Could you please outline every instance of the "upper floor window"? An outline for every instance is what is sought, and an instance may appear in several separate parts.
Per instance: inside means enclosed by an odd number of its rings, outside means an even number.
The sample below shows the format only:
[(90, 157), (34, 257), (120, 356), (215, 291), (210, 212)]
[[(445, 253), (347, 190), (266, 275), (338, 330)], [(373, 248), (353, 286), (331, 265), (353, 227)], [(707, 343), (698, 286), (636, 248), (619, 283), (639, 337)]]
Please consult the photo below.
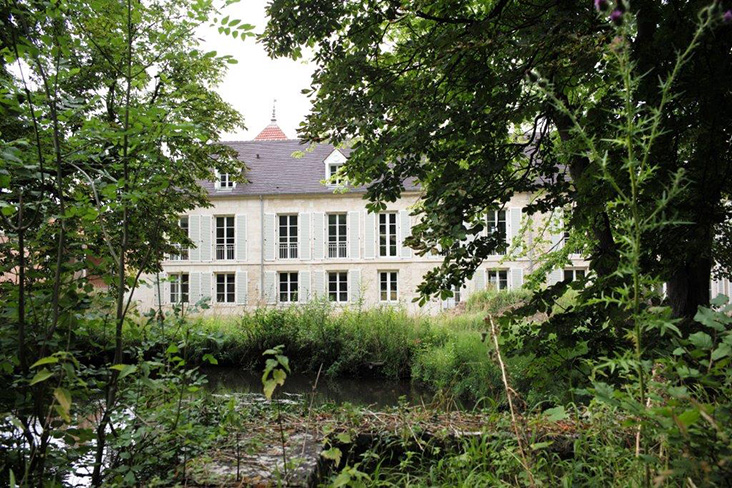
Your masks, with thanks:
[(379, 272), (380, 282), (380, 301), (385, 302), (394, 302), (398, 301), (398, 273), (394, 271)]
[(279, 215), (278, 219), (279, 241), (279, 259), (294, 259), (298, 257), (298, 215)]
[(347, 257), (347, 218), (346, 214), (328, 214), (328, 258), (343, 258)]
[(223, 273), (221, 274), (216, 274), (216, 301), (219, 303), (235, 303), (235, 273)]
[(234, 246), (235, 242), (234, 225), (234, 216), (228, 216), (226, 217), (216, 217), (216, 260), (234, 260)]
[(348, 301), (348, 287), (347, 272), (328, 272), (328, 296), (330, 301), (343, 303)]
[(508, 288), (508, 274), (507, 270), (488, 270), (487, 275), (488, 279), (488, 283), (492, 285), (495, 290), (504, 290)]
[(327, 175), (328, 181), (330, 185), (341, 186), (343, 183), (343, 179), (337, 172), (345, 165), (342, 163), (332, 163), (328, 165), (328, 170)]
[(496, 250), (495, 254), (501, 255), (505, 254), (507, 246), (506, 210), (494, 210), (488, 212), (487, 219), (487, 232), (489, 236), (497, 233), (498, 240), (500, 244)]
[(233, 189), (235, 186), (235, 182), (232, 178), (233, 175), (229, 173), (217, 173), (217, 187), (222, 190)]
[(298, 302), (298, 272), (281, 272), (279, 275), (279, 302)]
[[(179, 250), (175, 254), (171, 254), (170, 257), (171, 260), (189, 260), (189, 251), (188, 247), (178, 243), (173, 245)], [(185, 236), (189, 236), (189, 220), (187, 216), (179, 218), (179, 226)]]
[(389, 213), (379, 213), (379, 256), (386, 257), (392, 257), (397, 256), (397, 215), (394, 211)]
[(182, 274), (170, 274), (170, 301), (172, 304), (183, 303), (189, 303), (189, 276), (186, 272)]

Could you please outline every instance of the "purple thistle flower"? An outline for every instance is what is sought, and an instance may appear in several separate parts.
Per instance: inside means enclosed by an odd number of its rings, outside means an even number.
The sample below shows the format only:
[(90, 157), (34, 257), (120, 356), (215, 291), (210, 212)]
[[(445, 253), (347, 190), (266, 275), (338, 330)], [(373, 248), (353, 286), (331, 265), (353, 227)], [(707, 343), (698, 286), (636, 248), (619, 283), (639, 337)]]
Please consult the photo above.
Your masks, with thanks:
[(723, 22), (729, 24), (727, 23), (732, 23), (732, 10), (727, 10), (723, 15)]
[(594, 5), (595, 9), (599, 12), (604, 11), (609, 7), (609, 3), (608, 0), (594, 0)]
[(620, 9), (616, 9), (611, 12), (610, 16), (610, 20), (617, 25), (620, 25), (622, 22), (623, 13)]

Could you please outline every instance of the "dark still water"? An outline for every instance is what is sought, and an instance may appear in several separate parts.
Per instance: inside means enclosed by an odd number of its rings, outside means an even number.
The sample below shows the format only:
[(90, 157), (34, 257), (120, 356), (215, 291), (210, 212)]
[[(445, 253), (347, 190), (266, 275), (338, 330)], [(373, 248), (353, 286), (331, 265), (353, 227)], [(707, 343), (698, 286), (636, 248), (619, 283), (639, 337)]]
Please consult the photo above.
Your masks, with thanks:
[[(393, 406), (399, 404), (399, 398), (404, 396), (409, 404), (430, 403), (433, 397), (432, 393), (425, 389), (412, 385), (409, 381), (377, 379), (327, 378), (321, 375), (315, 391), (315, 404), (334, 403), (339, 404), (347, 402), (359, 406), (373, 405), (379, 407)], [(262, 393), (261, 373), (255, 373), (235, 368), (219, 367), (201, 369), (210, 382), (206, 388), (215, 393)], [(284, 387), (277, 390), (289, 394), (304, 395), (309, 400), (316, 378), (316, 374), (295, 374), (287, 376)]]

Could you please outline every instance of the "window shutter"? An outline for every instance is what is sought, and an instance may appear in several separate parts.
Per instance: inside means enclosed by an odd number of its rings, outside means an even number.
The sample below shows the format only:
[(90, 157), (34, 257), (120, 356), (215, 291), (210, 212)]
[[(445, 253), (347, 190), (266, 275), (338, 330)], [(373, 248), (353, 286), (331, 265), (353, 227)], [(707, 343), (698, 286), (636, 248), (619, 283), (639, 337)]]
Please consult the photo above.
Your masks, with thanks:
[(276, 304), (276, 295), (277, 295), (275, 286), (276, 286), (275, 279), (276, 281), (276, 272), (272, 271), (266, 271), (264, 277), (264, 294), (265, 300), (267, 304)]
[(325, 227), (325, 215), (321, 212), (315, 212), (313, 215), (313, 259), (319, 260), (324, 258), (324, 249)]
[(549, 285), (553, 285), (558, 283), (564, 279), (564, 270), (561, 268), (557, 269), (553, 269), (549, 274)]
[[(509, 249), (513, 242), (514, 238), (518, 236), (520, 232), (521, 226), (521, 208), (514, 207), (509, 209), (509, 228), (508, 232), (509, 244)], [(517, 246), (515, 250), (518, 252), (520, 252), (521, 247)]]
[(360, 259), (360, 227), (359, 223), (360, 216), (360, 212), (356, 211), (348, 212), (348, 229), (349, 251), (349, 257), (352, 259)]
[(166, 295), (164, 289), (165, 279), (167, 275), (164, 271), (160, 273), (156, 273), (155, 278), (153, 282), (155, 301), (156, 301), (155, 306), (159, 306), (166, 303), (165, 297)]
[(484, 290), (486, 286), (486, 272), (482, 269), (477, 269), (473, 277), (474, 291)]
[(236, 304), (246, 305), (248, 296), (248, 280), (246, 271), (236, 271)]
[(517, 290), (521, 288), (523, 284), (523, 268), (512, 268), (510, 271), (510, 289)]
[(211, 261), (211, 250), (212, 246), (211, 241), (212, 232), (211, 225), (212, 220), (211, 216), (201, 216), (201, 244), (200, 257), (201, 261)]
[[(170, 295), (170, 282), (167, 273), (160, 273), (160, 279), (163, 280), (162, 285), (162, 292), (163, 294), (161, 303), (164, 305), (167, 304), (171, 304)], [(180, 291), (180, 284), (179, 289)]]
[(306, 302), (310, 300), (310, 278), (311, 274), (310, 271), (300, 271), (298, 278), (298, 302)]
[(313, 271), (312, 276), (312, 289), (314, 297), (320, 299), (326, 297), (325, 288), (325, 271)]
[(200, 261), (201, 236), (200, 233), (200, 216), (196, 215), (189, 216), (189, 236), (192, 242), (194, 247), (189, 250), (189, 261)]
[(310, 213), (300, 213), (298, 216), (298, 235), (299, 255), (301, 260), (311, 260), (310, 252), (311, 250), (310, 237)]
[(247, 232), (247, 216), (244, 214), (238, 214), (235, 218), (236, 250), (236, 259), (240, 261), (246, 261), (247, 257), (247, 243), (248, 239)]
[(361, 271), (358, 269), (354, 269), (349, 272), (349, 288), (350, 300), (353, 302), (359, 302), (361, 295)]
[(404, 240), (411, 235), (411, 225), (409, 213), (407, 210), (401, 210), (399, 213), (400, 222), (399, 229), (400, 234), (399, 239), (399, 243), (401, 247), (401, 251), (400, 254), (402, 258), (412, 258), (412, 249), (408, 247), (404, 244)]
[(195, 272), (197, 273), (190, 273), (189, 278), (189, 300), (191, 304), (196, 304), (201, 298), (201, 273)]
[(561, 249), (561, 244), (563, 240), (564, 236), (563, 211), (560, 209), (555, 211), (549, 223), (549, 229), (551, 233), (550, 237), (551, 239), (551, 247), (550, 251), (557, 251)]
[(200, 287), (201, 293), (201, 299), (212, 299), (212, 273), (201, 273), (201, 283)]
[(365, 215), (364, 238), (364, 258), (369, 259), (373, 259), (375, 256), (376, 234), (376, 215), (367, 211)]
[(264, 231), (264, 260), (275, 260), (275, 214), (267, 213), (264, 216), (264, 221), (263, 225)]

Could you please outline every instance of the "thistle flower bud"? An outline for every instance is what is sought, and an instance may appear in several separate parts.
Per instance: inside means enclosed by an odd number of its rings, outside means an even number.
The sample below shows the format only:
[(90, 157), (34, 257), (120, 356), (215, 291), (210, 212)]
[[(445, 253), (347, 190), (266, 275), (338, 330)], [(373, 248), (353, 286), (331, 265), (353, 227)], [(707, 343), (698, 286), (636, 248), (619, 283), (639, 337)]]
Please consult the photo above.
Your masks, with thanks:
[(732, 23), (732, 10), (728, 10), (724, 12), (722, 20), (726, 24)]
[(612, 11), (610, 15), (610, 19), (613, 23), (617, 25), (621, 25), (623, 20), (623, 13), (620, 9), (616, 9)]

